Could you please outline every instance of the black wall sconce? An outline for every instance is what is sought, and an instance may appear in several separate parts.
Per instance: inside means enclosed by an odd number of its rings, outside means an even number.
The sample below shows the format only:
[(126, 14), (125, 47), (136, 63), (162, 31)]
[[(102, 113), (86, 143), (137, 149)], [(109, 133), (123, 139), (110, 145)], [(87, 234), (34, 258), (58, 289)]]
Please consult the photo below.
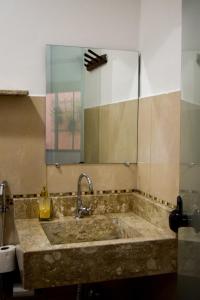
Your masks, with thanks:
[[(88, 51), (90, 54), (86, 53), (84, 53), (84, 60), (85, 64), (84, 64), (87, 70), (87, 71), (91, 71), (107, 63), (107, 56), (106, 54), (102, 55), (99, 55), (92, 51), (93, 50), (88, 49)], [(92, 54), (92, 56), (90, 55), (91, 54)]]

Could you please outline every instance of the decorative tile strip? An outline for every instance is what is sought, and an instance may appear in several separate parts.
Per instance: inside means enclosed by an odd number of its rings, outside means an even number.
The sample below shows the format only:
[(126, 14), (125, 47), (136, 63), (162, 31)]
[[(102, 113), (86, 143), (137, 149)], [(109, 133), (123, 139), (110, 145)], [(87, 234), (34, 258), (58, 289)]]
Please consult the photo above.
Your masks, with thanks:
[[(24, 196), (25, 195), (18, 194), (16, 195), (11, 196), (14, 198), (12, 199), (17, 198), (23, 198)], [(27, 198), (26, 195), (25, 198)], [(28, 195), (27, 194), (27, 196), (28, 196)]]
[(103, 194), (111, 194), (111, 190), (109, 190), (105, 191), (107, 190), (103, 191)]
[[(171, 203), (150, 194), (146, 192), (140, 190), (134, 189), (123, 189), (121, 190), (96, 190), (92, 193), (93, 195), (114, 194), (119, 194), (136, 193), (146, 197), (151, 200), (168, 207), (173, 209), (173, 208), (177, 207), (175, 205)], [(39, 194), (16, 194), (18, 195), (13, 195), (9, 200), (9, 204), (13, 204), (13, 199), (26, 198), (38, 198), (39, 196)], [(52, 197), (57, 197), (76, 196), (77, 194), (77, 192), (65, 192), (61, 193), (50, 193), (49, 196)], [(84, 191), (83, 190), (82, 195), (89, 195), (92, 194), (88, 191)]]
[[(94, 190), (93, 194), (88, 191), (84, 191), (83, 190), (82, 195), (87, 195), (94, 194), (92, 195), (113, 194), (122, 194), (131, 193), (135, 192), (142, 193), (142, 192), (135, 189), (124, 189), (120, 190)], [(28, 198), (37, 198), (41, 195), (37, 194), (15, 194), (11, 196), (11, 199)], [(57, 193), (49, 193), (49, 196), (52, 197), (58, 197), (63, 196), (61, 197), (68, 196), (76, 196), (77, 194), (77, 192), (59, 192)]]
[(144, 196), (158, 203), (173, 209), (174, 208), (177, 206), (173, 204), (169, 202), (168, 202), (165, 200), (161, 199), (156, 196), (154, 196), (148, 193), (144, 192), (140, 190), (135, 190), (134, 192)]
[(17, 198), (35, 198), (39, 196), (38, 194), (19, 194), (15, 195), (12, 195), (11, 198), (15, 199), (15, 198), (19, 199)]

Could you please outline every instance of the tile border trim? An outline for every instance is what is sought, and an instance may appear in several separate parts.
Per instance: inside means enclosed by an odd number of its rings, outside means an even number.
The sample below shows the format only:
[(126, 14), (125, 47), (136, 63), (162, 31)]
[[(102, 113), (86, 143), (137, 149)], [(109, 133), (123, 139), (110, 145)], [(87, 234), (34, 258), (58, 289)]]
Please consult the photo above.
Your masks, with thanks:
[[(102, 195), (121, 194), (126, 194), (135, 193), (139, 195), (141, 195), (155, 202), (165, 206), (172, 209), (176, 207), (175, 205), (169, 202), (152, 195), (143, 191), (136, 189), (125, 189), (119, 190), (115, 189), (117, 190), (97, 190), (91, 195)], [(37, 198), (41, 195), (37, 194), (15, 194), (17, 195), (12, 195), (9, 199), (9, 204), (12, 205), (14, 199), (18, 199), (23, 198), (21, 199), (28, 198)], [(49, 196), (52, 197), (59, 197), (72, 196), (76, 196), (77, 194), (77, 192), (64, 192), (62, 193), (49, 193)], [(81, 193), (83, 194), (81, 195), (90, 195), (90, 193), (86, 191)]]

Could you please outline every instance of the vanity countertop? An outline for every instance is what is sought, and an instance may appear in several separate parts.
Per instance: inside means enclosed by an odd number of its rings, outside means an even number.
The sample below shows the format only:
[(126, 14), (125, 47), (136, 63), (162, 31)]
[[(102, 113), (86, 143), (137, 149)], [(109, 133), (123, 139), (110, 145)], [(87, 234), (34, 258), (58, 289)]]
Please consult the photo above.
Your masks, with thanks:
[[(31, 289), (68, 285), (142, 276), (170, 273), (176, 272), (177, 246), (176, 236), (169, 229), (164, 226), (158, 226), (149, 221), (132, 211), (125, 211), (127, 212), (108, 213), (104, 215), (95, 214), (77, 221), (73, 216), (64, 215), (49, 222), (41, 222), (36, 218), (15, 218), (15, 224), (18, 237), (17, 254), (18, 262), (23, 281), (24, 288)], [(78, 239), (85, 235), (85, 228), (90, 230), (90, 237), (84, 241)], [(60, 236), (61, 232), (66, 229), (67, 225), (71, 234)], [(102, 238), (102, 232), (108, 232), (108, 239)], [(132, 195), (130, 202), (135, 200), (136, 195)], [(76, 236), (78, 240), (74, 242), (72, 237)], [(144, 200), (141, 196), (137, 203)], [(154, 212), (158, 214), (158, 206)], [(80, 230), (75, 232), (77, 225)], [(71, 242), (66, 242), (66, 237)], [(149, 212), (153, 215), (153, 209)], [(50, 232), (50, 238), (48, 235), (48, 229)], [(53, 229), (53, 240), (51, 235)], [(137, 213), (141, 210), (136, 209)]]

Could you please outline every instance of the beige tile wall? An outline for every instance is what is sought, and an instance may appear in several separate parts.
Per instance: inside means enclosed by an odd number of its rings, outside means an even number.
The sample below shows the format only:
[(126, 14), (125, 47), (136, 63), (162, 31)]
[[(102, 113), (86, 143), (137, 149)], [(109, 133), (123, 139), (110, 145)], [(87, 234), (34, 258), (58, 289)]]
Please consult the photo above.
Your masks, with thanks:
[(45, 159), (45, 98), (31, 97), (24, 97), (0, 96), (1, 107), (0, 128), (0, 180), (7, 179), (12, 194), (20, 194), (39, 193), (46, 180), (46, 172), (48, 187), (50, 192), (60, 192), (75, 191), (77, 179), (80, 172), (85, 171), (93, 177), (94, 181), (95, 189), (112, 189), (135, 188), (137, 183), (137, 187), (142, 190), (169, 201), (174, 201), (179, 189), (179, 142), (180, 120), (180, 93), (173, 93), (164, 95), (142, 99), (140, 100), (139, 107), (138, 166), (132, 165), (129, 169), (123, 165), (114, 164), (102, 165), (69, 165), (63, 166), (59, 169), (53, 166), (49, 166), (46, 170)]
[[(137, 176), (137, 166), (133, 164), (131, 167), (127, 167), (121, 164), (117, 164), (109, 165), (110, 164), (102, 165), (84, 165), (73, 165), (63, 166), (59, 169), (53, 166), (48, 166), (47, 171), (47, 179), (49, 192), (64, 192), (77, 191), (77, 179), (81, 172), (85, 172), (90, 175), (93, 180), (94, 190), (104, 190), (127, 189), (131, 189), (136, 188)], [(84, 183), (83, 188), (84, 190)]]
[(140, 99), (139, 104), (138, 128), (138, 163), (137, 188), (145, 192), (149, 193), (150, 189), (150, 174), (151, 146), (151, 117), (152, 99), (150, 98), (146, 98), (148, 99)]
[(44, 157), (45, 142), (44, 138), (45, 134), (44, 117), (45, 112), (44, 99), (33, 97), (0, 96), (0, 103), (1, 110), (0, 119), (0, 180), (7, 180), (12, 194), (33, 193), (38, 193), (45, 183), (45, 178), (46, 170), (44, 162), (45, 156)]
[[(138, 187), (138, 188), (168, 201), (174, 202), (178, 191), (179, 179), (179, 134), (180, 126), (179, 122), (180, 114), (180, 93), (174, 93), (145, 99), (141, 99), (139, 106), (139, 139), (138, 166), (133, 164), (128, 168), (122, 164), (90, 165), (65, 165), (58, 169), (54, 166), (45, 166), (45, 98), (41, 97), (26, 97), (0, 96), (1, 113), (0, 118), (0, 180), (7, 180), (10, 188), (11, 194), (22, 194), (39, 193), (43, 185), (47, 182), (48, 186), (49, 192), (61, 192), (76, 191), (77, 178), (82, 171), (87, 172), (93, 179), (95, 190), (130, 189)], [(6, 237), (8, 243), (14, 242), (14, 234), (12, 220), (12, 210), (9, 211), (6, 222)]]
[[(133, 100), (131, 101), (125, 101), (101, 106), (87, 109), (85, 111), (85, 144), (86, 162), (101, 163), (120, 163), (127, 162), (137, 163), (137, 130), (138, 100)], [(91, 124), (95, 124), (92, 127)]]
[(176, 203), (176, 197), (179, 193), (179, 177), (180, 147), (180, 93), (178, 92), (141, 99), (139, 102), (139, 125), (138, 132), (139, 130), (138, 145), (138, 170), (137, 185), (138, 189), (172, 203)]
[(138, 104), (138, 100), (134, 100), (130, 101), (125, 101), (117, 103), (105, 105), (100, 107), (100, 151), (99, 156), (100, 154), (99, 162), (111, 162), (115, 163), (128, 161), (129, 162), (137, 162), (137, 126)]
[(98, 163), (99, 161), (99, 120), (100, 108), (98, 107), (91, 107), (93, 108), (88, 108), (84, 110), (84, 149), (85, 161), (88, 163)]
[(98, 190), (125, 189), (129, 189), (136, 188), (136, 183), (137, 179), (136, 172), (136, 165), (133, 165), (129, 168), (123, 165), (114, 164), (100, 165), (66, 165), (58, 169), (54, 166), (48, 166), (46, 169), (45, 160), (45, 97), (30, 97), (0, 96), (1, 113), (0, 120), (0, 180), (7, 180), (9, 184), (11, 194), (26, 194), (39, 193), (47, 181), (49, 192), (63, 192), (76, 191), (77, 178), (82, 171), (86, 172), (93, 178), (94, 184), (94, 188)]

